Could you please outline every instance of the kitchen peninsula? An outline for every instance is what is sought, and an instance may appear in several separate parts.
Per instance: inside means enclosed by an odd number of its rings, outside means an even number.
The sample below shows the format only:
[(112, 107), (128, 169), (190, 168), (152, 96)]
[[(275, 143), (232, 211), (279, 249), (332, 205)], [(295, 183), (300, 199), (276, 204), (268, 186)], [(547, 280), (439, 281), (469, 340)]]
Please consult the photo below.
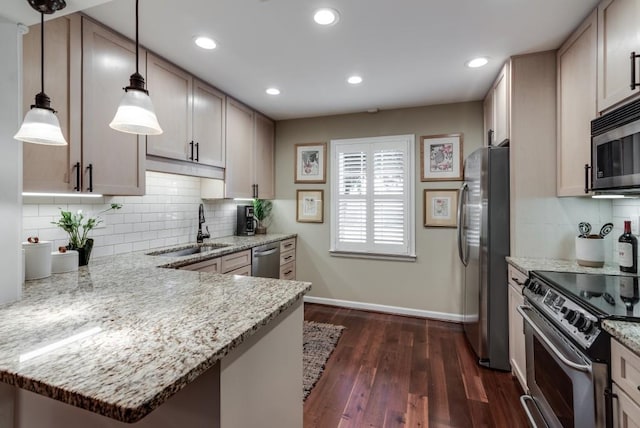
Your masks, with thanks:
[[(246, 243), (231, 242), (228, 247), (193, 256), (174, 258), (134, 253), (96, 259), (78, 271), (29, 282), (25, 287), (23, 300), (3, 307), (0, 313), (0, 380), (14, 393), (14, 427), (122, 427), (135, 422), (138, 427), (220, 427), (271, 426), (299, 428), (302, 424), (302, 297), (311, 287), (311, 283), (208, 273), (157, 267), (175, 265), (246, 248)], [(290, 235), (258, 237), (261, 243), (282, 239)]]

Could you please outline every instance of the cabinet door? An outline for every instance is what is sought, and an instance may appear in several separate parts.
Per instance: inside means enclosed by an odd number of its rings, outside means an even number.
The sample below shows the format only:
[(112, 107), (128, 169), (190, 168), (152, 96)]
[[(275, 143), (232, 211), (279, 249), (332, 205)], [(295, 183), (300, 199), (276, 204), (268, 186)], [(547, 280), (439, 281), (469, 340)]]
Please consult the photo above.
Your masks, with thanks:
[(510, 267), (509, 272), (509, 284), (508, 288), (509, 310), (509, 358), (512, 368), (512, 372), (518, 379), (525, 392), (527, 390), (526, 383), (526, 357), (524, 329), (524, 322), (522, 317), (517, 311), (517, 307), (524, 304), (524, 298), (522, 294), (522, 284), (524, 284), (525, 277), (514, 269)]
[(203, 164), (221, 167), (225, 167), (225, 95), (203, 82), (194, 79), (193, 86), (193, 139), (197, 144), (197, 156), (196, 161)]
[(249, 108), (232, 99), (227, 98), (226, 107), (226, 158), (225, 181), (225, 197), (248, 198), (253, 198), (254, 171), (253, 128), (254, 124), (253, 111)]
[[(52, 106), (57, 112), (63, 135), (69, 144), (65, 146), (54, 146), (23, 143), (23, 190), (35, 192), (63, 192), (72, 191), (77, 185), (74, 165), (80, 161), (81, 141), (81, 19), (78, 15), (69, 15), (45, 22), (46, 47), (45, 52), (45, 93), (51, 98)], [(29, 31), (23, 38), (23, 109), (25, 114), (34, 102), (35, 95), (40, 92), (40, 24), (29, 27)]]
[(509, 66), (507, 62), (502, 69), (498, 77), (494, 86), (493, 102), (493, 113), (494, 131), (492, 143), (498, 144), (510, 138), (509, 121), (510, 108), (509, 101)]
[(640, 428), (640, 406), (625, 393), (614, 382), (612, 390), (614, 397), (618, 397), (614, 402), (614, 422), (613, 426), (616, 428)]
[(590, 16), (573, 34), (558, 51), (557, 58), (558, 73), (557, 78), (557, 154), (558, 158), (557, 173), (557, 196), (584, 196), (585, 180), (584, 164), (591, 164), (591, 148), (590, 121), (597, 116), (596, 99), (597, 28), (597, 14), (595, 10)]
[(163, 133), (159, 135), (146, 137), (147, 149), (147, 154), (180, 160), (193, 160), (190, 143), (192, 139), (192, 79), (190, 74), (152, 54), (147, 52), (147, 87), (153, 102), (155, 111)]
[(255, 183), (258, 187), (257, 192), (257, 196), (262, 199), (275, 199), (275, 123), (261, 114), (255, 113)]
[[(94, 192), (112, 195), (143, 195), (145, 190), (145, 151), (143, 138), (111, 129), (109, 125), (114, 116), (123, 94), (122, 88), (128, 84), (130, 75), (134, 73), (136, 56), (134, 43), (119, 36), (83, 17), (83, 48), (83, 91), (82, 121), (83, 161), (83, 190), (87, 191), (91, 177)], [(145, 53), (141, 50), (140, 73), (145, 74)]]
[(493, 133), (495, 132), (494, 128), (493, 103), (493, 90), (492, 88), (485, 98), (483, 105), (484, 121), (484, 145), (485, 147), (489, 145), (494, 142), (494, 138)]
[[(637, 31), (640, 14), (640, 0), (603, 0), (598, 7), (598, 110), (603, 111), (630, 97), (639, 93), (639, 89), (631, 90), (630, 59), (631, 52), (640, 53), (640, 32)], [(640, 66), (637, 66), (635, 80), (638, 81)]]

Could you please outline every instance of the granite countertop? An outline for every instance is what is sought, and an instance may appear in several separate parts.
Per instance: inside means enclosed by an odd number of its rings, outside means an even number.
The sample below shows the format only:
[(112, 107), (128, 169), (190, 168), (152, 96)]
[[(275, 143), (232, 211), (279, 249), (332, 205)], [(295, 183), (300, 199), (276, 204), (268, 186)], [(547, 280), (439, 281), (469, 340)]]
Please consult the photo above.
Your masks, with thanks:
[[(0, 381), (125, 422), (134, 422), (142, 418), (208, 369), (246, 339), (297, 301), (311, 288), (311, 283), (208, 273), (157, 267), (167, 265), (181, 265), (289, 238), (296, 235), (263, 235), (254, 237), (232, 237), (216, 239), (211, 241), (230, 243), (228, 247), (193, 256), (177, 257), (148, 256), (143, 252), (98, 258), (76, 272), (57, 274), (42, 280), (28, 281), (24, 288), (23, 300), (0, 307)], [(75, 336), (75, 341), (37, 355), (44, 347)]]
[(637, 354), (640, 355), (640, 324), (632, 322), (612, 320), (604, 320), (602, 324), (604, 330), (611, 334), (616, 339)]

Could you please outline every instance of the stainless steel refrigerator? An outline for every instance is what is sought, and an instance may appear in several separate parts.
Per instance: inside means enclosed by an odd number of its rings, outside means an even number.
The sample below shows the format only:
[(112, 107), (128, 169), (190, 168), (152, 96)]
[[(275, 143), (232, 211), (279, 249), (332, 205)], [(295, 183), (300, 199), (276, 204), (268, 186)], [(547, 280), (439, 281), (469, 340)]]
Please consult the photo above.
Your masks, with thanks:
[(491, 146), (476, 150), (467, 157), (464, 164), (464, 183), (459, 192), (458, 213), (458, 253), (464, 267), (463, 282), (463, 323), (466, 336), (477, 356), (481, 365), (498, 370), (510, 370), (508, 350), (508, 286), (507, 267), (505, 257), (509, 255), (509, 148)]

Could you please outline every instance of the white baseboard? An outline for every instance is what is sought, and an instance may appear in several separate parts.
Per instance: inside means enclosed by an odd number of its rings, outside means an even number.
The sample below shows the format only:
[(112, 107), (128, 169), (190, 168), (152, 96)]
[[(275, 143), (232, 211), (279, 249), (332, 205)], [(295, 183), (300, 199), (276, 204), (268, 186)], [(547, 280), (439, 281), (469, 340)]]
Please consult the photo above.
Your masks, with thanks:
[(304, 302), (355, 309), (366, 310), (385, 313), (418, 317), (445, 321), (458, 322), (463, 322), (463, 315), (422, 310), (393, 306), (344, 300), (316, 297), (315, 296), (304, 296)]

